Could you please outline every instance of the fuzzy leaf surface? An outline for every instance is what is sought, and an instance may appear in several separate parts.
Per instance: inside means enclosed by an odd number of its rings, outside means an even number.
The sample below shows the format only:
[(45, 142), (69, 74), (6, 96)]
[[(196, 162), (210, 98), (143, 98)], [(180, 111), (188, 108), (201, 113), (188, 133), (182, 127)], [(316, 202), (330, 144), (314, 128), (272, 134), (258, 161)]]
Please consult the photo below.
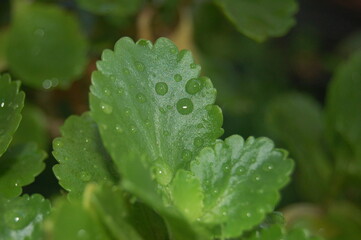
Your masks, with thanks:
[(116, 43), (114, 51), (104, 50), (102, 60), (97, 63), (98, 71), (93, 73), (91, 90), (90, 103), (92, 115), (100, 127), (100, 132), (105, 145), (116, 163), (120, 164), (120, 159), (130, 154), (145, 155), (151, 162), (151, 167), (155, 169), (157, 182), (163, 185), (167, 185), (173, 177), (176, 170), (187, 166), (188, 162), (193, 159), (202, 147), (207, 146), (214, 142), (223, 132), (221, 128), (222, 118), (221, 110), (214, 104), (216, 92), (208, 78), (200, 76), (200, 66), (195, 64), (189, 51), (178, 51), (177, 47), (169, 40), (164, 38), (158, 39), (154, 45), (144, 39), (135, 43), (129, 38), (122, 38)]
[(255, 40), (260, 42), (265, 40), (269, 37), (278, 37), (283, 35), (295, 24), (295, 20), (293, 17), (298, 8), (297, 2), (293, 0), (218, 0), (214, 1), (221, 7), (225, 14), (241, 33)]
[(293, 161), (287, 157), (287, 153), (279, 149), (274, 149), (274, 145), (272, 141), (266, 138), (261, 138), (255, 139), (251, 137), (244, 141), (242, 137), (235, 135), (228, 138), (224, 141), (218, 140), (213, 148), (209, 147), (203, 149), (197, 158), (191, 164), (191, 171), (200, 183), (204, 200), (201, 214), (197, 218), (197, 222), (205, 225), (212, 229), (215, 236), (228, 238), (239, 236), (243, 231), (248, 230), (260, 223), (265, 218), (266, 214), (272, 211), (279, 199), (279, 191), (289, 180), (289, 176), (293, 168)]
[(36, 176), (44, 170), (45, 166), (44, 162), (43, 162), (47, 155), (44, 151), (39, 149), (35, 143), (29, 143), (25, 144), (22, 144), (11, 146), (8, 150), (0, 159), (0, 194), (8, 198), (13, 197), (19, 196), (22, 191), (22, 187), (29, 184), (33, 182)]
[(0, 157), (2, 156), (8, 147), (11, 141), (13, 136), (19, 125), (21, 120), (21, 111), (24, 105), (24, 101), (25, 95), (23, 91), (19, 91), (20, 86), (20, 82), (12, 82), (10, 76), (6, 74), (7, 75), (0, 75)]
[(33, 196), (23, 195), (23, 196), (11, 199), (7, 199), (0, 196), (0, 233), (1, 239), (12, 240), (12, 239), (21, 240), (25, 240), (29, 239), (34, 240), (39, 240), (43, 239), (43, 228), (42, 224), (45, 217), (49, 215), (50, 211), (50, 202), (38, 194), (31, 195)]
[(60, 164), (55, 165), (53, 170), (56, 176), (59, 180), (60, 185), (69, 191), (69, 199), (81, 198), (85, 187), (90, 182), (100, 183), (102, 182), (109, 181), (115, 183), (118, 181), (118, 175), (114, 168), (113, 162), (103, 146), (96, 123), (92, 119), (87, 112), (81, 116), (72, 116), (67, 119), (61, 130), (61, 134), (62, 136), (54, 140), (53, 147), (54, 149), (53, 154), (59, 163)]
[(69, 86), (72, 80), (80, 75), (84, 69), (86, 62), (86, 41), (75, 18), (70, 14), (59, 8), (54, 6), (38, 3), (26, 4), (16, 11), (14, 17), (10, 31), (8, 41), (7, 60), (11, 71), (22, 79), (23, 83), (32, 87), (49, 89), (56, 86), (65, 87)]

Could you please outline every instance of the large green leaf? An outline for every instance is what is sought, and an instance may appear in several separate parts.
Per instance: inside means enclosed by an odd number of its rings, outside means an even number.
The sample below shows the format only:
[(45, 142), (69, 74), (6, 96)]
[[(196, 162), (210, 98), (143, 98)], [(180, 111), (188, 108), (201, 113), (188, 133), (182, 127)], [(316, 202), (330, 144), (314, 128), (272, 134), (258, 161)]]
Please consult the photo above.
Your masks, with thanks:
[(7, 57), (9, 66), (11, 71), (22, 79), (25, 84), (38, 88), (42, 87), (46, 89), (57, 86), (64, 87), (69, 86), (72, 80), (77, 77), (83, 72), (86, 62), (86, 42), (74, 17), (60, 8), (49, 5), (37, 3), (25, 5), (15, 9), (12, 24), (9, 35)]
[(80, 117), (76, 116), (72, 116), (67, 119), (61, 130), (62, 137), (58, 138), (54, 140), (54, 149), (53, 154), (59, 163), (60, 164), (54, 166), (54, 172), (59, 181), (60, 185), (69, 191), (69, 198), (81, 198), (85, 187), (90, 182), (94, 182), (99, 183), (109, 181), (116, 183), (118, 180), (118, 175), (114, 168), (113, 162), (104, 148), (100, 138), (97, 125), (87, 113)]
[(28, 185), (33, 182), (35, 177), (44, 170), (45, 166), (44, 162), (43, 162), (47, 155), (44, 151), (40, 150), (35, 143), (29, 143), (25, 144), (22, 144), (11, 146), (8, 150), (0, 159), (0, 194), (6, 197), (15, 197), (21, 194), (22, 190), (22, 186)]
[(269, 130), (273, 137), (281, 142), (288, 149), (297, 162), (296, 174), (298, 189), (304, 199), (316, 201), (320, 201), (326, 197), (329, 190), (329, 183), (331, 175), (331, 164), (326, 154), (324, 132), (324, 123), (321, 108), (315, 100), (301, 94), (293, 93), (291, 94), (283, 95), (276, 98), (268, 105), (266, 115), (267, 123)]
[(297, 2), (294, 0), (214, 0), (223, 10), (230, 20), (236, 25), (237, 29), (245, 35), (257, 41), (263, 41), (270, 37), (276, 37), (284, 35), (295, 23), (293, 16), (296, 12), (298, 8)]
[(23, 107), (24, 103), (25, 94), (21, 91), (19, 93), (20, 82), (11, 82), (11, 79), (9, 75), (0, 75), (0, 158), (8, 147), (12, 139), (12, 137), (18, 127), (21, 120), (21, 111)]
[(7, 199), (0, 196), (0, 233), (1, 239), (6, 240), (25, 240), (29, 239), (34, 240), (39, 240), (44, 239), (43, 232), (43, 221), (50, 212), (50, 205), (49, 201), (45, 200), (41, 195), (35, 194), (31, 196), (26, 195), (12, 199)]
[(130, 38), (122, 38), (116, 43), (114, 51), (104, 50), (101, 61), (97, 63), (98, 71), (93, 73), (90, 100), (92, 115), (100, 127), (100, 132), (106, 147), (117, 164), (129, 153), (141, 155), (146, 154), (155, 172), (155, 177), (161, 185), (167, 185), (173, 177), (175, 170), (186, 167), (188, 162), (195, 157), (201, 148), (214, 142), (223, 132), (221, 128), (222, 118), (220, 109), (214, 105), (216, 91), (208, 78), (199, 76), (201, 68), (194, 61), (189, 51), (178, 51), (177, 47), (168, 39), (160, 38), (153, 46), (149, 41), (141, 40), (135, 44)]
[(359, 155), (359, 164), (361, 164), (361, 103), (361, 51), (352, 56), (349, 60), (338, 68), (329, 87), (327, 95), (326, 112), (327, 121), (331, 130), (334, 131), (334, 137), (340, 137), (350, 145), (355, 153)]
[[(255, 139), (251, 137), (244, 141), (242, 137), (235, 135), (223, 141), (219, 140), (213, 148), (208, 147), (203, 149), (197, 158), (191, 164), (191, 171), (187, 174), (178, 172), (177, 177), (173, 180), (171, 194), (173, 201), (189, 220), (203, 225), (212, 230), (215, 236), (224, 237), (237, 237), (244, 231), (252, 228), (263, 221), (266, 215), (273, 210), (279, 198), (279, 190), (288, 182), (293, 166), (293, 161), (287, 158), (287, 154), (284, 150), (275, 149), (272, 141), (266, 138)], [(188, 206), (196, 207), (200, 209), (193, 209)]]

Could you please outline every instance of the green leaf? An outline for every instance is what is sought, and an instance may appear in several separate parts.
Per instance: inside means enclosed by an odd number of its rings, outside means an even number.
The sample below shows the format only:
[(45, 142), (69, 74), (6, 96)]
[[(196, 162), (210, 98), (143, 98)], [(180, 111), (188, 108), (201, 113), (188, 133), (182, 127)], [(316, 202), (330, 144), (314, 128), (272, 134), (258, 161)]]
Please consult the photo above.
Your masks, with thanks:
[(11, 143), (12, 145), (17, 144), (22, 144), (32, 142), (36, 142), (41, 149), (47, 149), (50, 140), (47, 132), (46, 125), (47, 127), (46, 117), (44, 113), (38, 106), (26, 103), (25, 103), (24, 107), (22, 111), (22, 119), (20, 124), (17, 130), (14, 135)]
[(47, 89), (58, 86), (63, 87), (69, 86), (72, 80), (80, 75), (83, 71), (87, 61), (86, 54), (86, 42), (74, 17), (60, 8), (49, 4), (34, 3), (23, 6), (15, 11), (12, 24), (9, 35), (7, 55), (8, 63), (11, 71), (22, 79), (25, 84), (34, 87)]
[(88, 239), (92, 239), (113, 240), (106, 231), (106, 230), (99, 221), (94, 214), (81, 203), (77, 199), (71, 202), (61, 199), (56, 203), (53, 211), (48, 221), (47, 227), (47, 234), (53, 238), (50, 239), (57, 240), (65, 240), (63, 239), (71, 240)]
[[(326, 116), (329, 128), (333, 133), (333, 137), (337, 138), (339, 136), (350, 145), (351, 145), (355, 153), (361, 158), (361, 129), (360, 125), (361, 121), (361, 105), (359, 104), (361, 101), (361, 92), (358, 90), (361, 89), (361, 51), (352, 56), (349, 60), (338, 68), (329, 87), (327, 95), (326, 110)], [(333, 140), (337, 142), (337, 139)]]
[(8, 198), (13, 197), (20, 195), (22, 191), (22, 187), (29, 184), (33, 182), (35, 177), (44, 170), (45, 166), (43, 161), (47, 155), (44, 151), (40, 150), (35, 143), (28, 143), (26, 144), (22, 144), (11, 146), (8, 150), (0, 159), (0, 194)]
[(265, 40), (269, 37), (278, 37), (283, 35), (296, 23), (293, 17), (298, 9), (297, 1), (293, 0), (220, 0), (214, 0), (222, 9), (231, 22), (233, 22), (239, 31), (245, 35), (255, 40), (260, 42)]
[(222, 120), (221, 110), (213, 104), (215, 100), (216, 91), (207, 77), (199, 77), (200, 71), (200, 66), (196, 65), (189, 51), (178, 51), (177, 47), (169, 40), (164, 38), (158, 39), (154, 45), (145, 40), (140, 40), (135, 44), (130, 38), (122, 38), (116, 43), (114, 51), (104, 50), (101, 61), (97, 63), (98, 71), (93, 73), (90, 99), (90, 103), (92, 115), (100, 127), (100, 132), (105, 145), (116, 163), (131, 153), (139, 156), (145, 154), (152, 163), (150, 167), (155, 168), (160, 175), (155, 177), (161, 185), (167, 185), (173, 177), (176, 170), (185, 167), (190, 160), (195, 157), (201, 148), (214, 142), (223, 132), (221, 128)]
[(97, 125), (87, 113), (80, 117), (76, 116), (72, 116), (67, 119), (61, 130), (62, 137), (55, 139), (53, 143), (54, 152), (53, 153), (54, 156), (60, 164), (54, 166), (54, 172), (59, 181), (60, 185), (69, 191), (69, 198), (72, 199), (81, 198), (85, 187), (90, 182), (94, 182), (99, 183), (109, 181), (114, 183), (118, 182), (119, 177), (114, 168), (113, 162), (104, 148), (100, 138)]
[(325, 148), (326, 142), (324, 136), (324, 123), (321, 108), (317, 102), (309, 97), (296, 93), (289, 94), (280, 96), (271, 101), (267, 108), (266, 116), (268, 128), (272, 136), (280, 141), (286, 148), (290, 150), (291, 155), (295, 158), (297, 165), (296, 169), (297, 173), (296, 177), (299, 191), (304, 199), (315, 201), (320, 201), (326, 197), (329, 190), (329, 183), (331, 175), (331, 166)]
[(35, 194), (31, 196), (25, 195), (12, 199), (7, 199), (0, 196), (0, 233), (1, 239), (8, 240), (25, 240), (29, 239), (34, 240), (39, 240), (43, 239), (43, 221), (50, 212), (50, 202), (46, 200), (39, 194)]
[(25, 94), (21, 90), (19, 93), (20, 82), (12, 82), (9, 75), (0, 75), (0, 157), (2, 156), (8, 147), (12, 139), (12, 137), (18, 127), (21, 120), (21, 115), (20, 113), (23, 107), (24, 103)]
[(287, 232), (283, 229), (283, 227), (279, 225), (272, 225), (274, 226), (257, 231), (250, 237), (245, 239), (246, 240), (278, 240), (282, 239), (287, 240), (321, 240), (321, 238), (311, 236), (306, 230), (302, 229), (292, 229), (291, 231)]
[(127, 17), (131, 15), (135, 14), (140, 7), (143, 0), (117, 0), (113, 1), (105, 0), (76, 0), (80, 7), (92, 13), (102, 15), (108, 16)]
[(279, 149), (275, 149), (272, 141), (266, 138), (261, 138), (255, 139), (251, 137), (244, 141), (242, 137), (235, 135), (228, 138), (224, 141), (219, 140), (213, 148), (207, 147), (202, 150), (196, 160), (191, 163), (191, 171), (194, 175), (200, 181), (204, 197), (202, 214), (197, 220), (197, 222), (205, 225), (212, 229), (215, 235), (221, 237), (237, 237), (244, 231), (249, 229), (262, 222), (266, 215), (273, 210), (279, 198), (279, 190), (288, 182), (293, 166), (293, 161), (287, 158), (287, 153)]

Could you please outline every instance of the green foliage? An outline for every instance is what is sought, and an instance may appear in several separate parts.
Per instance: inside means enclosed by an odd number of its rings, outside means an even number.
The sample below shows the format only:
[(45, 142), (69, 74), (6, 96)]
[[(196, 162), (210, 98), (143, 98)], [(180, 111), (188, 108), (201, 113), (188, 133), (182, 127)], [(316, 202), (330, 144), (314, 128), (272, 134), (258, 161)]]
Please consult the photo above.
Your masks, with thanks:
[(7, 51), (7, 59), (10, 69), (14, 74), (22, 79), (24, 83), (32, 87), (49, 89), (58, 85), (63, 88), (69, 86), (71, 82), (83, 72), (86, 62), (86, 42), (74, 17), (70, 15), (63, 10), (53, 6), (39, 3), (35, 3), (30, 5), (26, 3), (17, 3), (18, 7), (14, 9), (13, 14), (14, 19), (11, 27), (9, 31)]
[(50, 203), (38, 194), (35, 194), (31, 196), (25, 195), (12, 199), (7, 199), (0, 196), (0, 210), (1, 214), (0, 219), (0, 231), (1, 239), (8, 240), (27, 240), (25, 239), (38, 240), (43, 239), (43, 233), (42, 224), (44, 220), (50, 212)]
[(297, 2), (294, 0), (260, 0), (256, 1), (252, 0), (214, 0), (223, 10), (228, 17), (236, 26), (238, 30), (247, 36), (255, 40), (260, 42), (265, 40), (269, 37), (275, 37), (284, 35), (295, 23), (293, 16), (296, 12), (298, 8)]

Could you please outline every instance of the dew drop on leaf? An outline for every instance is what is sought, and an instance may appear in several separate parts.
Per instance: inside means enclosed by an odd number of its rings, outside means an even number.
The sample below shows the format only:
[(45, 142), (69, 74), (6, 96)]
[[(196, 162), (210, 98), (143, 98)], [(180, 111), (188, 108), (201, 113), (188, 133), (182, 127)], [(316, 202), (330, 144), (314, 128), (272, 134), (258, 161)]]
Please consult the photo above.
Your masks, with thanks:
[(81, 171), (80, 175), (80, 179), (85, 182), (86, 182), (90, 181), (91, 177), (91, 175), (89, 173), (85, 171)]
[(120, 125), (117, 124), (115, 128), (118, 133), (122, 133), (123, 131), (123, 130)]
[(0, 105), (0, 107), (4, 107), (5, 103), (3, 101)]
[(158, 82), (155, 87), (155, 90), (158, 95), (164, 96), (168, 91), (168, 85), (166, 83), (162, 82)]
[(102, 111), (107, 114), (111, 114), (113, 109), (112, 108), (111, 106), (104, 103), (102, 103), (101, 106)]
[(191, 65), (190, 63), (190, 68), (193, 69), (195, 69), (197, 66), (197, 64), (193, 63)]
[(186, 92), (189, 94), (193, 95), (197, 93), (201, 90), (201, 84), (198, 79), (194, 78), (189, 80), (188, 81), (186, 84)]
[(190, 114), (193, 110), (193, 102), (188, 98), (182, 98), (184, 99), (180, 99), (177, 103), (177, 110), (180, 114), (185, 115), (186, 115)]
[(178, 82), (182, 81), (182, 76), (180, 74), (176, 74), (174, 75), (174, 79), (177, 83)]
[(137, 62), (135, 63), (137, 70), (138, 70), (142, 72), (143, 72), (145, 68), (143, 64), (141, 62)]
[(104, 94), (109, 96), (110, 95), (110, 91), (107, 89), (105, 89), (104, 92)]
[(32, 220), (35, 215), (35, 211), (34, 213), (32, 209), (28, 208), (25, 212), (24, 209), (16, 208), (12, 208), (4, 213), (4, 220), (6, 225), (11, 229), (12, 229), (16, 230), (25, 228)]
[(90, 239), (90, 237), (87, 231), (83, 229), (80, 229), (77, 233), (77, 235), (78, 239), (85, 240)]
[(138, 93), (136, 96), (137, 101), (141, 103), (145, 103), (146, 102), (146, 98), (145, 97), (142, 93)]

